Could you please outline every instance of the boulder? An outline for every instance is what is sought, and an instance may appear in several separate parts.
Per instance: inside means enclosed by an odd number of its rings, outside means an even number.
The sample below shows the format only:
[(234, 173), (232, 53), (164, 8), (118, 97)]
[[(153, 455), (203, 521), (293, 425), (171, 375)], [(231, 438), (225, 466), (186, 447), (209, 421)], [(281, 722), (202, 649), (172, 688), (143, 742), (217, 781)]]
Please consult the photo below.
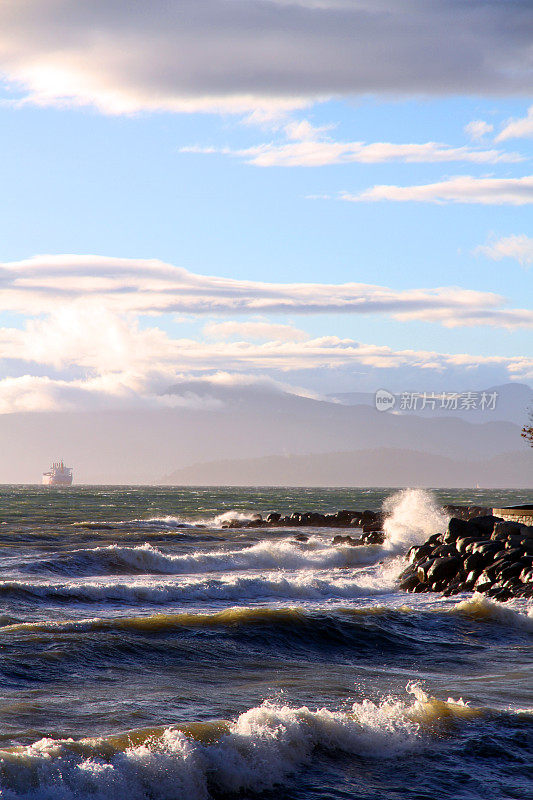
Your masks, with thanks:
[(361, 537), (362, 541), (366, 544), (383, 544), (386, 535), (384, 531), (380, 530), (374, 530), (365, 532), (363, 528), (363, 536)]
[(405, 578), (400, 584), (401, 588), (405, 591), (410, 592), (414, 591), (416, 587), (420, 585), (417, 574), (413, 574)]
[(348, 510), (341, 510), (336, 513), (335, 517), (338, 523), (338, 524), (347, 526), (351, 524), (351, 523), (354, 518), (359, 516), (356, 512)]
[(362, 529), (363, 533), (367, 533), (375, 531), (379, 531), (382, 530), (382, 524), (379, 522), (373, 522), (371, 523), (366, 523), (362, 525)]
[(473, 587), (479, 592), (483, 592), (491, 587), (493, 583), (491, 579), (487, 576), (485, 572), (484, 572), (479, 575)]
[(312, 513), (308, 515), (309, 519), (309, 525), (314, 526), (323, 526), (325, 523), (325, 515), (318, 513)]
[(493, 534), (493, 538), (506, 538), (510, 534), (522, 534), (522, 529), (527, 527), (518, 522), (510, 521), (501, 521), (496, 523), (494, 527)]
[(501, 518), (489, 515), (475, 517), (470, 520), (470, 525), (477, 529), (480, 533), (485, 535), (488, 537), (492, 534), (497, 523), (501, 522)]
[(447, 533), (444, 535), (451, 541), (470, 536), (472, 531), (471, 527), (467, 521), (456, 517), (453, 517), (449, 520)]
[(478, 538), (474, 537), (463, 538), (457, 539), (456, 544), (456, 549), (458, 553), (465, 554), (467, 546), (472, 545), (474, 546), (478, 544)]
[(467, 572), (481, 568), (484, 564), (484, 556), (480, 553), (472, 553), (465, 558), (463, 563), (463, 567)]
[(428, 577), (429, 571), (433, 565), (435, 559), (431, 558), (417, 565), (417, 573), (418, 579), (421, 584), (424, 584), (428, 582)]
[(427, 579), (428, 583), (445, 580), (449, 580), (457, 576), (457, 574), (462, 565), (461, 559), (452, 557), (448, 557), (446, 558), (438, 558), (434, 560), (427, 574)]
[(477, 552), (483, 555), (491, 554), (494, 555), (500, 551), (505, 549), (505, 543), (500, 540), (491, 540), (487, 541), (481, 541), (475, 545), (472, 552)]
[(332, 541), (332, 545), (345, 544), (352, 546), (359, 546), (363, 544), (362, 539), (356, 539), (349, 535), (336, 535)]

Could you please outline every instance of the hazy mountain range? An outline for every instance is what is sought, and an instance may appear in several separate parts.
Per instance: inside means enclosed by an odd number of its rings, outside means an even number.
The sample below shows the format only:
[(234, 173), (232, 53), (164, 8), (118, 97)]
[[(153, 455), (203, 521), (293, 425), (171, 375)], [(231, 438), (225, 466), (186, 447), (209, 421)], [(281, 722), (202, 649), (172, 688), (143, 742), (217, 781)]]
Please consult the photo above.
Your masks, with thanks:
[[(307, 398), (266, 387), (231, 388), (193, 382), (170, 390), (203, 401), (187, 407), (119, 411), (29, 413), (0, 415), (0, 482), (37, 482), (52, 460), (62, 458), (74, 468), (76, 483), (192, 483), (320, 485), (381, 485), (506, 486), (527, 487), (533, 485), (533, 452), (520, 437), (520, 429), (527, 417), (527, 403), (520, 399), (513, 422), (508, 419), (483, 422), (482, 414), (462, 418), (379, 412), (371, 405), (347, 405), (339, 402)], [(496, 387), (510, 408), (517, 395), (516, 385)]]
[(505, 453), (477, 460), (461, 460), (412, 450), (385, 448), (371, 450), (290, 456), (266, 456), (261, 458), (225, 460), (197, 464), (175, 471), (166, 479), (172, 485), (229, 485), (240, 486), (263, 485), (298, 486), (416, 486), (420, 487), (457, 486), (472, 487), (478, 485), (482, 488), (527, 488), (532, 487), (533, 455), (527, 451)]

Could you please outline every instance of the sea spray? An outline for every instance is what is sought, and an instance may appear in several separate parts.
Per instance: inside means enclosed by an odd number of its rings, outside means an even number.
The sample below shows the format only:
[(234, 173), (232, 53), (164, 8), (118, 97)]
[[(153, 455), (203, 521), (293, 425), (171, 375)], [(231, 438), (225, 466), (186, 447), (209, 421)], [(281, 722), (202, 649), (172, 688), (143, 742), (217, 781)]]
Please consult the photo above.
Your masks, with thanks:
[(420, 489), (406, 489), (392, 495), (384, 501), (383, 508), (387, 515), (384, 524), (386, 535), (385, 546), (388, 550), (401, 553), (413, 545), (423, 543), (433, 534), (444, 531), (447, 525), (448, 518), (438, 505), (434, 496), (431, 492)]
[(215, 527), (222, 527), (222, 525), (231, 523), (232, 522), (240, 522), (244, 523), (252, 521), (254, 517), (254, 513), (243, 513), (235, 510), (231, 510), (215, 516), (214, 519), (206, 520), (205, 522), (214, 526)]

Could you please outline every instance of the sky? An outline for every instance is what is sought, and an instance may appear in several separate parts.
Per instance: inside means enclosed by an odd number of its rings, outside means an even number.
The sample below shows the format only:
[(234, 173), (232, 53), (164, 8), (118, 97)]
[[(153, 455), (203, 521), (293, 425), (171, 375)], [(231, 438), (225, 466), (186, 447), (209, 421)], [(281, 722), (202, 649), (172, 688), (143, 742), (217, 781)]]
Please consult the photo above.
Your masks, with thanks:
[(533, 384), (533, 175), (531, 167), (533, 131), (533, 8), (527, 0), (153, 0), (4, 0), (0, 7), (0, 145), (2, 201), (0, 220), (0, 412), (151, 407), (179, 402), (165, 390), (194, 379), (234, 386), (265, 382), (314, 397), (349, 391), (465, 391), (512, 381)]

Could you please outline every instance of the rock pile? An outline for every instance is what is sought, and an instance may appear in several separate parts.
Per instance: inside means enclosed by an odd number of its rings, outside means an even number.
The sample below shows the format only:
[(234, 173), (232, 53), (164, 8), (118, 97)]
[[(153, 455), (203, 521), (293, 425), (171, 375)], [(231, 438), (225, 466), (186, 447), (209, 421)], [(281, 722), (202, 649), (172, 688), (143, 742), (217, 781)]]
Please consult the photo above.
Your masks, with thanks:
[[(245, 520), (240, 519), (230, 520), (224, 523), (221, 527), (232, 529), (266, 527), (331, 527), (345, 528), (349, 527), (362, 528), (364, 533), (377, 532), (383, 532), (383, 524), (386, 516), (385, 512), (368, 510), (361, 511), (351, 510), (341, 510), (334, 513), (325, 514), (309, 511), (301, 512), (295, 511), (289, 514), (272, 511), (264, 517), (258, 513)], [(443, 510), (451, 516), (466, 520), (483, 515), (489, 515), (493, 509), (476, 506), (445, 505)]]
[(361, 511), (341, 510), (333, 514), (323, 514), (316, 512), (293, 512), (287, 516), (277, 512), (271, 512), (264, 518), (259, 514), (254, 514), (250, 520), (232, 520), (223, 524), (223, 528), (270, 527), (338, 527), (342, 528), (351, 527), (362, 528), (364, 533), (378, 531), (382, 531), (383, 523), (385, 516), (384, 512), (367, 510)]
[(468, 591), (477, 591), (501, 601), (516, 597), (533, 597), (533, 527), (513, 522), (506, 522), (490, 514), (466, 519), (451, 517), (446, 533), (433, 535), (422, 545), (412, 547), (408, 554), (409, 565), (400, 576), (400, 587), (409, 592), (443, 592), (446, 596)]
[(474, 505), (456, 505), (448, 504), (443, 506), (443, 510), (450, 516), (464, 520), (469, 520), (476, 517), (492, 515), (493, 508)]

